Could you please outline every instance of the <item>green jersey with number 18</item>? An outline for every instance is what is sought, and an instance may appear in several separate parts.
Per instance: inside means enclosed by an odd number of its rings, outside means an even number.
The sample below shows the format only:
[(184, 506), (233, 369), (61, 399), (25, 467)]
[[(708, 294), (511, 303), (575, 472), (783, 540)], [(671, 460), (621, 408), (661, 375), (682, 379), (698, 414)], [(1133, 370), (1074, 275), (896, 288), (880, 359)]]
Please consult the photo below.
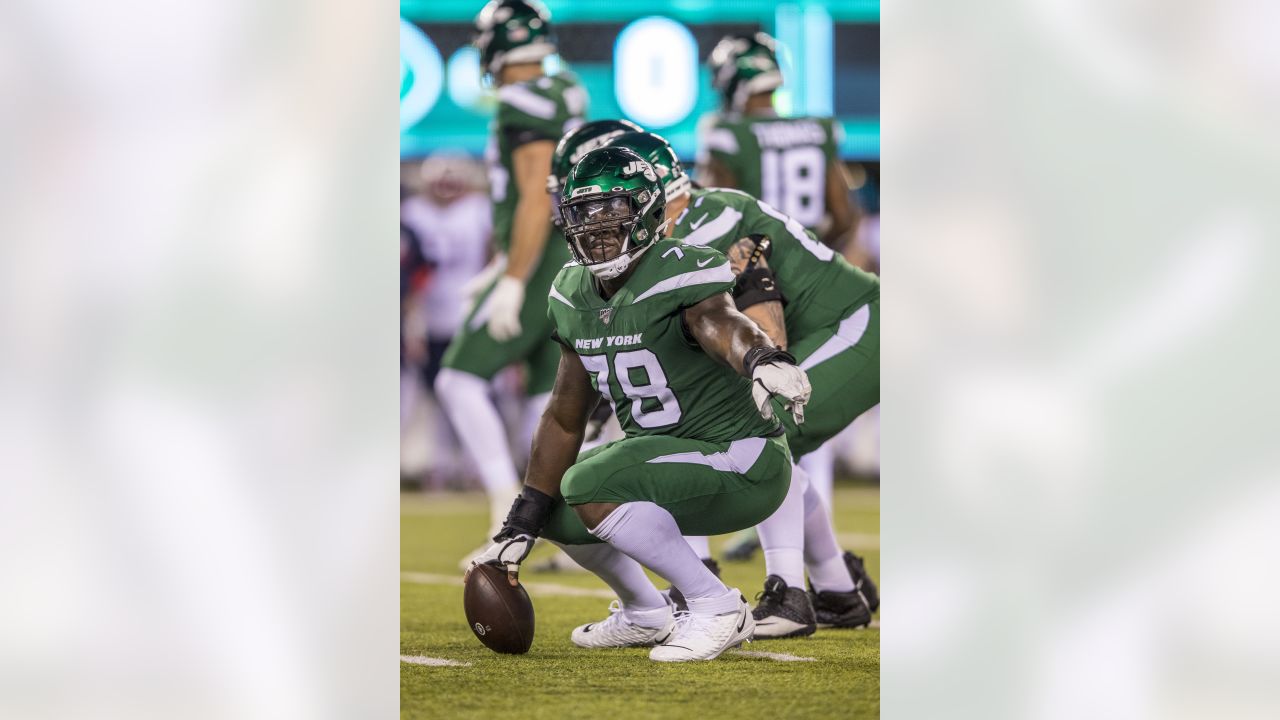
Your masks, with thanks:
[[(502, 86), (497, 91), (498, 106), (489, 142), (485, 152), (493, 203), (493, 221), (495, 242), (502, 251), (508, 251), (516, 206), (519, 200), (519, 189), (514, 178), (513, 151), (526, 142), (541, 140), (557, 142), (563, 134), (583, 123), (587, 102), (587, 95), (574, 76), (567, 72)], [(567, 247), (561, 233), (556, 229), (548, 239), (546, 247), (567, 257)], [(544, 186), (540, 184), (537, 192), (545, 192)]]
[(828, 164), (837, 158), (841, 127), (830, 118), (799, 117), (783, 118), (772, 115), (747, 115), (733, 113), (725, 115), (713, 114), (705, 118), (699, 127), (699, 163), (712, 157), (734, 174), (738, 188), (764, 201), (797, 220), (808, 229), (816, 230), (826, 214), (826, 177)]
[(723, 188), (693, 189), (687, 207), (676, 220), (671, 237), (690, 245), (712, 247), (725, 254), (740, 239), (756, 233), (768, 236), (772, 242), (772, 250), (767, 262), (786, 301), (784, 312), (786, 332), (791, 343), (843, 319), (852, 311), (878, 297), (879, 281), (876, 276), (853, 267), (840, 255), (819, 241), (796, 220), (780, 212), (769, 204), (738, 190)]
[(682, 310), (718, 293), (726, 292), (734, 286), (734, 276), (724, 255), (710, 248), (687, 246), (671, 239), (656, 241), (640, 259), (623, 287), (608, 300), (603, 299), (589, 270), (574, 262), (560, 270), (551, 288), (547, 307), (559, 340), (580, 357), (596, 388), (610, 401), (626, 437), (660, 435), (714, 442), (725, 442), (777, 433), (778, 425), (761, 417), (752, 399), (750, 381), (705, 353), (685, 329)]

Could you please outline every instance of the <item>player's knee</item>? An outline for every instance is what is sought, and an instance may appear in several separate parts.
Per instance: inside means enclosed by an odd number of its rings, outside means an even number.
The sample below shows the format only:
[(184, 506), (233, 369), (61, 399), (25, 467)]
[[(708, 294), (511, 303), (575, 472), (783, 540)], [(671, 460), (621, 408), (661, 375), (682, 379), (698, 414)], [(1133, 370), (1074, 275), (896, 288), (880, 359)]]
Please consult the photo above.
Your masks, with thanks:
[(594, 496), (598, 487), (597, 477), (598, 473), (591, 472), (588, 464), (580, 462), (569, 468), (563, 476), (561, 482), (561, 494), (570, 506), (585, 502)]

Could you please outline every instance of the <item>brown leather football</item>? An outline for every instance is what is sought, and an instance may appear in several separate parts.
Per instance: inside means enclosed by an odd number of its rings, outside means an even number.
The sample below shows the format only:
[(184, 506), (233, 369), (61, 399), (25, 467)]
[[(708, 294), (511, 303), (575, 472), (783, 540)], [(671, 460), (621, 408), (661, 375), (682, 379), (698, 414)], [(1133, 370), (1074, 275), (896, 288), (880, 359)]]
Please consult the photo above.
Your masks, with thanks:
[(484, 564), (471, 568), (464, 581), (464, 609), (467, 621), (474, 633), (484, 645), (498, 653), (525, 654), (532, 645), (535, 627), (533, 606), (525, 589), (518, 583), (512, 585), (505, 570), (493, 565)]

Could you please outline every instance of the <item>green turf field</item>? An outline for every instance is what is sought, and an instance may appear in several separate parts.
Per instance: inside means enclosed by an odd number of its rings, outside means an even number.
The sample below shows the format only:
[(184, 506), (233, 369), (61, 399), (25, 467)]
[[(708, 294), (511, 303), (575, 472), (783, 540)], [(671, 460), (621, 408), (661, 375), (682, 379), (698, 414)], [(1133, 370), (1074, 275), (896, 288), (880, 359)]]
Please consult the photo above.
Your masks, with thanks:
[[(497, 655), (480, 644), (467, 626), (462, 609), (461, 575), (456, 562), (478, 544), (486, 522), (486, 506), (480, 495), (403, 495), (401, 524), (401, 655), (458, 663), (452, 666), (429, 666), (401, 662), (401, 712), (405, 718), (503, 717), (620, 719), (646, 717), (806, 717), (875, 718), (879, 713), (879, 630), (822, 630), (808, 639), (755, 641), (741, 650), (814, 659), (810, 661), (782, 661), (731, 652), (711, 662), (668, 664), (649, 662), (647, 649), (585, 650), (572, 645), (569, 638), (572, 627), (608, 616), (607, 586), (586, 573), (520, 573), (536, 607), (536, 637), (531, 651), (525, 656)], [(879, 497), (876, 488), (838, 487), (836, 499), (836, 527), (843, 545), (866, 558), (869, 571), (879, 580)], [(722, 563), (725, 581), (753, 598), (763, 583), (763, 561), (758, 555), (753, 563)], [(526, 569), (545, 557), (552, 548), (539, 547), (525, 564)], [(723, 537), (711, 541), (717, 554)]]

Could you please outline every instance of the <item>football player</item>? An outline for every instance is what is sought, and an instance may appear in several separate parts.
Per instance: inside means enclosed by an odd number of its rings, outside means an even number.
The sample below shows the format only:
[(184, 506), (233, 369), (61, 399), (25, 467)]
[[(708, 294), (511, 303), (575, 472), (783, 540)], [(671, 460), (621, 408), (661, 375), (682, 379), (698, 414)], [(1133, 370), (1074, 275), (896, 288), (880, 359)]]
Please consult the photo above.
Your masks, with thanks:
[(498, 529), (513, 497), (519, 493), (519, 482), (502, 419), (489, 397), (489, 382), (504, 366), (523, 361), (527, 366), (526, 389), (535, 408), (546, 403), (559, 357), (546, 313), (547, 293), (557, 271), (569, 259), (563, 236), (552, 227), (545, 184), (555, 144), (564, 133), (582, 123), (587, 97), (575, 78), (567, 74), (544, 75), (542, 60), (557, 50), (548, 15), (541, 4), (527, 0), (492, 0), (477, 15), (475, 40), (488, 81), (496, 85), (498, 106), (486, 155), (493, 203), (494, 239), (503, 254), (446, 352), (435, 385), (438, 398), (479, 472), (490, 501), (491, 534)]
[(811, 230), (827, 245), (838, 248), (857, 221), (856, 207), (850, 202), (850, 178), (838, 156), (842, 128), (831, 118), (807, 117), (779, 117), (773, 106), (773, 92), (783, 84), (774, 39), (761, 31), (750, 36), (730, 35), (721, 39), (708, 59), (713, 85), (721, 95), (723, 111), (708, 115), (700, 122), (698, 168), (701, 185), (737, 188), (773, 206)]
[[(524, 488), (492, 546), (475, 561), (499, 564), (514, 575), (538, 535), (560, 543), (578, 563), (601, 577), (618, 595), (621, 604), (606, 619), (575, 628), (571, 639), (582, 647), (654, 646), (649, 658), (658, 661), (708, 660), (752, 637), (756, 625), (745, 598), (710, 572), (685, 542), (681, 534), (718, 534), (746, 527), (771, 515), (785, 496), (790, 482), (790, 456), (778, 413), (793, 412), (801, 420), (810, 389), (804, 372), (755, 325), (733, 307), (734, 275), (725, 256), (712, 248), (690, 246), (662, 237), (669, 224), (664, 187), (650, 162), (624, 147), (606, 147), (589, 152), (573, 168), (561, 193), (561, 213), (574, 261), (560, 270), (550, 291), (549, 310), (562, 349), (553, 395), (536, 433)], [(585, 423), (600, 393), (608, 397), (626, 437), (579, 455)], [(688, 611), (677, 614), (644, 573), (645, 566), (668, 580), (687, 597)]]
[[(626, 147), (645, 157), (665, 181), (671, 221), (666, 234), (690, 246), (714, 248), (727, 253), (736, 280), (733, 295), (736, 307), (757, 323), (770, 337), (775, 346), (790, 351), (810, 377), (813, 393), (802, 424), (782, 415), (793, 456), (798, 459), (822, 445), (879, 401), (879, 279), (852, 266), (786, 214), (741, 191), (719, 188), (692, 188), (678, 159), (664, 139), (652, 133), (628, 133), (612, 140), (610, 146)], [(818, 624), (840, 627), (866, 626), (878, 604), (878, 593), (859, 558), (839, 550), (826, 506), (802, 469), (795, 467), (789, 494), (777, 513), (759, 526), (768, 577), (754, 613), (757, 638), (812, 635)], [(806, 566), (814, 593), (803, 591)]]
[[(723, 111), (705, 116), (699, 127), (699, 178), (708, 186), (736, 188), (762, 200), (796, 220), (836, 250), (852, 245), (850, 229), (858, 227), (857, 206), (850, 202), (850, 177), (838, 157), (841, 128), (831, 118), (779, 117), (773, 106), (774, 91), (782, 85), (775, 40), (765, 33), (725, 36), (714, 48), (708, 60), (714, 86), (721, 95)], [(830, 505), (834, 473), (834, 451), (825, 445), (806, 455), (802, 463), (823, 500)], [(726, 559), (747, 561), (760, 546), (753, 530), (736, 535), (725, 547)]]

